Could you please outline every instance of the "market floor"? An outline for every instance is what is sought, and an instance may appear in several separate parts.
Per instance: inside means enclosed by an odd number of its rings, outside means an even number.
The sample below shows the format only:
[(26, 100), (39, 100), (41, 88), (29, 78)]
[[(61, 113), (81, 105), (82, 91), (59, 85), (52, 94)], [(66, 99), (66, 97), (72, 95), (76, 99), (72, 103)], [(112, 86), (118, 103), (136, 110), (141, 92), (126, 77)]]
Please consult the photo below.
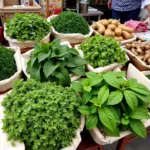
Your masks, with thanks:
[[(150, 134), (149, 134), (146, 139), (139, 139), (141, 138), (137, 139), (126, 146), (125, 150), (150, 150)], [(111, 145), (107, 145), (103, 147), (104, 149), (105, 150), (115, 150), (115, 148), (117, 143), (115, 143)]]

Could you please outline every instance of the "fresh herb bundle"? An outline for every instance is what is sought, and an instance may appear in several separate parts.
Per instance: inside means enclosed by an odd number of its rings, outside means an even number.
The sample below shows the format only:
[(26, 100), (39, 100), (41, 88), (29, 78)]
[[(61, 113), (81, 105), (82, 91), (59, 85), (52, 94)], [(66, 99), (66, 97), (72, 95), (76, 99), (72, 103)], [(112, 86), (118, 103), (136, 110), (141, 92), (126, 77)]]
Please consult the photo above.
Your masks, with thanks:
[(50, 31), (51, 25), (47, 20), (36, 14), (15, 14), (14, 17), (7, 21), (6, 28), (7, 26), (6, 32), (9, 37), (13, 39), (16, 39), (20, 41), (34, 41), (38, 42), (42, 40)]
[(2, 103), (5, 109), (4, 113), (5, 115), (3, 122), (3, 129), (8, 135), (8, 140), (11, 140), (12, 142), (19, 141), (24, 142), (27, 150), (57, 150), (71, 145), (72, 139), (76, 134), (76, 129), (78, 129), (80, 124), (80, 114), (77, 110), (78, 106), (80, 105), (80, 101), (76, 95), (73, 89), (69, 87), (58, 86), (52, 83), (40, 83), (32, 79), (26, 81), (18, 80), (13, 88), (12, 92), (6, 97)]
[(106, 66), (114, 63), (118, 63), (124, 65), (127, 61), (126, 56), (126, 52), (121, 49), (119, 42), (118, 42), (114, 39), (113, 38), (105, 37), (98, 35), (96, 35), (88, 39), (83, 43), (80, 45), (80, 49), (83, 50), (84, 54), (85, 61), (86, 59), (92, 67), (93, 66), (94, 68)]
[(35, 49), (28, 63), (28, 67), (27, 69), (31, 76), (31, 78), (33, 78), (37, 80), (38, 81), (48, 81), (55, 82), (59, 84), (65, 85), (69, 85), (71, 81), (70, 73), (71, 74), (72, 73), (80, 76), (85, 75), (85, 64), (87, 63), (85, 60), (78, 56), (79, 55), (77, 51), (73, 48), (69, 48), (68, 45), (61, 45), (59, 39), (55, 39), (54, 41), (48, 44), (42, 43), (40, 46), (36, 45), (35, 44)]
[(146, 119), (150, 119), (150, 115), (148, 113), (148, 105), (150, 102), (150, 92), (144, 85), (137, 83), (137, 80), (133, 79), (125, 80), (125, 72), (111, 72), (98, 74), (91, 72), (86, 74), (87, 78), (83, 79), (78, 82), (73, 82), (72, 85), (76, 92), (80, 92), (82, 95), (82, 103), (83, 105), (78, 108), (81, 114), (87, 115), (86, 126), (87, 129), (91, 129), (96, 127), (96, 126), (104, 130), (107, 135), (118, 136), (120, 135), (120, 130), (126, 130), (130, 129), (134, 134), (145, 139), (146, 135), (146, 130), (141, 120)]
[(80, 33), (84, 35), (88, 34), (90, 32), (88, 23), (86, 21), (82, 16), (76, 13), (68, 11), (64, 11), (66, 12), (63, 12), (51, 21), (52, 25), (55, 29), (57, 32), (67, 34), (76, 33)]
[(10, 78), (13, 74), (14, 75), (17, 70), (16, 63), (14, 57), (14, 52), (10, 49), (4, 47), (0, 45), (0, 81), (6, 79)]

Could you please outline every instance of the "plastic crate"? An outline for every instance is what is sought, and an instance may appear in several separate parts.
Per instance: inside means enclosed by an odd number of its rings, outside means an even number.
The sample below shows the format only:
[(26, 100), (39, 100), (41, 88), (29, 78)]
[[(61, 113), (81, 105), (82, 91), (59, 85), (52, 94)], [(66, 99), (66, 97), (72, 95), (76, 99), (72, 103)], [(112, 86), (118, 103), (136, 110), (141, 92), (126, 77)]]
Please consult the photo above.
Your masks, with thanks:
[(33, 1), (33, 6), (21, 6), (19, 0), (0, 0), (0, 15), (2, 22), (3, 25), (6, 21), (8, 19), (12, 18), (15, 13), (34, 13), (41, 14), (42, 9), (40, 5), (34, 0)]

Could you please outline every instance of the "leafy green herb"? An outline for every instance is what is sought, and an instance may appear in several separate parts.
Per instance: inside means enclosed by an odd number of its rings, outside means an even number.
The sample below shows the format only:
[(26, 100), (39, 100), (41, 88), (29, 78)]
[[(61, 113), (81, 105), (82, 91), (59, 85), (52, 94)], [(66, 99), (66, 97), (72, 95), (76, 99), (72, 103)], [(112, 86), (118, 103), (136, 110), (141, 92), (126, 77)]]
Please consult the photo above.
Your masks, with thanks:
[[(148, 105), (150, 102), (150, 92), (144, 85), (140, 84), (134, 79), (125, 80), (125, 72), (116, 72), (100, 73), (100, 74), (89, 72), (85, 74), (87, 78), (83, 79), (78, 82), (73, 82), (72, 85), (73, 88), (77, 93), (80, 92), (82, 99), (82, 104), (78, 109), (81, 114), (87, 115), (86, 128), (91, 129), (96, 127), (103, 128), (106, 133), (111, 136), (120, 136), (120, 130), (126, 130), (130, 129), (135, 135), (145, 138), (146, 134), (146, 129), (141, 121), (144, 119), (150, 119), (150, 115), (148, 113)], [(97, 85), (95, 82), (92, 81), (97, 81)]]
[(49, 44), (42, 43), (40, 46), (36, 45), (35, 44), (35, 49), (28, 63), (28, 72), (30, 73), (31, 77), (32, 78), (36, 79), (38, 81), (48, 81), (55, 82), (59, 84), (65, 85), (69, 85), (71, 81), (70, 74), (71, 73), (75, 74), (80, 76), (85, 75), (85, 64), (87, 63), (85, 60), (78, 56), (79, 55), (77, 51), (75, 49), (67, 47), (69, 46), (67, 45), (61, 45), (59, 39), (55, 39), (54, 41)]
[(71, 33), (80, 33), (84, 35), (88, 34), (90, 30), (89, 29), (88, 23), (86, 21), (82, 16), (76, 13), (68, 11), (64, 12), (63, 12), (58, 16), (51, 21), (52, 25), (55, 29), (57, 32), (66, 34)]
[(47, 83), (40, 83), (32, 79), (25, 81), (20, 81), (22, 80), (17, 81), (11, 93), (6, 97), (2, 103), (5, 109), (4, 113), (5, 115), (3, 122), (3, 129), (8, 135), (8, 139), (12, 142), (19, 141), (24, 142), (27, 150), (57, 150), (71, 145), (72, 139), (76, 134), (76, 129), (78, 129), (80, 124), (80, 114), (77, 110), (80, 104), (80, 101), (72, 88), (59, 86), (49, 82)]
[(80, 49), (83, 50), (84, 54), (85, 61), (86, 59), (92, 67), (93, 66), (94, 68), (106, 66), (110, 64), (117, 63), (124, 65), (127, 61), (126, 56), (126, 52), (121, 49), (119, 42), (118, 42), (114, 39), (113, 38), (105, 37), (98, 35), (96, 35), (88, 39), (83, 43), (80, 45)]
[(15, 14), (14, 17), (9, 20), (8, 20), (6, 25), (7, 29), (6, 31), (7, 35), (11, 38), (16, 39), (20, 41), (29, 41), (27, 40), (39, 42), (40, 41), (50, 32), (51, 25), (47, 20), (36, 14)]
[(10, 49), (4, 47), (0, 45), (0, 81), (11, 77), (13, 75), (14, 75), (17, 70), (16, 63), (14, 57), (14, 52)]

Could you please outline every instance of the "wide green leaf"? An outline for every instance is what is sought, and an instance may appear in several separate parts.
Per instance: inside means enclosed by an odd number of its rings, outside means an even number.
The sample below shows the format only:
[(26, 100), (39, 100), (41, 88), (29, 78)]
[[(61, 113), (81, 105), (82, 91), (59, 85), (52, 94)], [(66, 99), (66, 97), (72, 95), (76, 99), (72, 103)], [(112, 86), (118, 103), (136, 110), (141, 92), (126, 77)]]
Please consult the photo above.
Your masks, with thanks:
[(91, 86), (95, 86), (100, 84), (103, 80), (103, 76), (101, 75), (102, 76), (98, 75), (96, 77), (92, 78), (90, 78), (91, 82)]
[(115, 92), (111, 92), (108, 98), (107, 105), (115, 105), (121, 102), (123, 98), (123, 95), (121, 91), (113, 91)]
[(125, 99), (128, 105), (133, 111), (137, 108), (138, 104), (138, 100), (135, 93), (129, 90), (125, 90), (124, 93)]
[(64, 68), (58, 68), (57, 71), (54, 72), (55, 76), (59, 79), (59, 84), (65, 85), (69, 85), (71, 81), (71, 80), (68, 70)]
[(93, 79), (93, 78), (97, 77), (97, 73), (93, 72), (87, 72), (86, 75), (89, 79)]
[(145, 95), (149, 95), (150, 93), (150, 91), (146, 88), (148, 87), (146, 87), (142, 84), (138, 84), (140, 83), (136, 84), (131, 84), (133, 85), (129, 87), (130, 89), (138, 93)]
[(60, 64), (54, 64), (53, 61), (46, 61), (43, 67), (43, 71), (47, 79), (57, 68), (58, 68)]
[(81, 114), (85, 115), (89, 115), (90, 113), (90, 107), (85, 105), (81, 106), (78, 108), (78, 109)]
[(150, 94), (148, 95), (144, 95), (137, 93), (136, 94), (138, 98), (139, 99), (144, 102), (146, 103), (150, 103)]
[(95, 106), (90, 106), (90, 114), (94, 114), (97, 113), (97, 107)]
[(103, 76), (103, 77), (105, 81), (106, 82), (113, 87), (118, 88), (119, 90), (120, 86), (118, 82), (117, 83), (116, 77), (112, 76), (114, 75), (110, 73), (105, 73)]
[(82, 96), (82, 102), (83, 104), (87, 104), (91, 98), (92, 96), (90, 92), (84, 92)]
[(109, 89), (108, 85), (104, 85), (104, 86), (100, 88), (100, 90), (98, 94), (98, 98), (97, 96), (99, 102), (98, 102), (101, 106), (103, 104), (107, 101), (109, 94)]
[(142, 120), (145, 119), (150, 119), (150, 115), (148, 113), (148, 109), (138, 108), (136, 108), (135, 111), (130, 113), (130, 117), (134, 119)]
[(140, 120), (130, 119), (130, 125), (131, 129), (135, 135), (141, 137), (142, 138), (146, 138), (146, 129), (143, 124)]
[(83, 91), (82, 84), (81, 86), (80, 82), (72, 82), (72, 84), (71, 85), (74, 90), (78, 93), (82, 92)]
[(40, 72), (41, 66), (37, 63), (36, 63), (32, 66), (33, 67), (29, 69), (32, 69), (29, 71), (31, 71), (30, 75), (32, 76), (30, 77), (36, 80), (39, 81), (41, 80), (41, 76)]
[(116, 124), (116, 119), (114, 114), (112, 110), (108, 107), (102, 107), (98, 109), (99, 118), (103, 125), (107, 127), (108, 129), (112, 131), (116, 131), (116, 127), (117, 129)]
[(43, 61), (50, 56), (50, 51), (47, 53), (40, 52), (38, 55), (38, 61), (39, 63)]
[(85, 74), (85, 67), (83, 66), (79, 66), (75, 68), (71, 68), (70, 71), (71, 72), (75, 74), (80, 76), (84, 76)]
[(96, 127), (98, 122), (98, 116), (96, 115), (92, 115), (88, 116), (88, 117), (86, 121), (86, 129), (91, 129)]

